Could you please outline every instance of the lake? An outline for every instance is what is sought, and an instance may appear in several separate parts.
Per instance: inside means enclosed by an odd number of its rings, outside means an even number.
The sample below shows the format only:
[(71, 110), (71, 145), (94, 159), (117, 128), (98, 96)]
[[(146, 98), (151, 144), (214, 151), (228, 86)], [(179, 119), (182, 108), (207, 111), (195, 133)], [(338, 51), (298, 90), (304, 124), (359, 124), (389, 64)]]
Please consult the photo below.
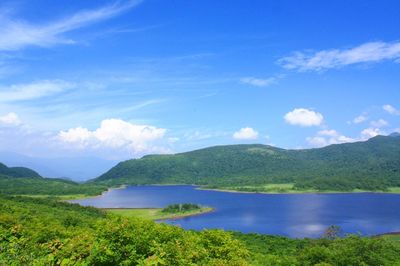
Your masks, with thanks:
[(329, 225), (339, 225), (344, 233), (359, 233), (365, 235), (372, 235), (396, 231), (400, 231), (400, 194), (368, 193), (324, 194), (265, 194), (235, 193), (201, 190), (194, 186), (182, 185), (173, 186), (130, 186), (126, 188), (111, 190), (98, 197), (71, 201), (86, 206), (93, 206), (101, 208), (157, 208), (176, 203), (194, 203), (212, 207), (216, 210), (210, 213), (166, 222), (172, 224), (178, 225), (186, 229), (200, 230), (206, 228), (216, 228), (239, 231), (247, 233), (253, 232), (267, 234), (280, 235), (292, 237), (320, 237)]

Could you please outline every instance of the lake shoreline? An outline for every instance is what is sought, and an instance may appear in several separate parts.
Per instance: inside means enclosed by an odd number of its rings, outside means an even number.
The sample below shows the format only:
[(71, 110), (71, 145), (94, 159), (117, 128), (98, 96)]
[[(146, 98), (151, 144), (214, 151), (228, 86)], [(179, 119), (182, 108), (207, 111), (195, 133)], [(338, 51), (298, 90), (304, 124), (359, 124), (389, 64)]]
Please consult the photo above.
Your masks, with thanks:
[(366, 193), (371, 194), (400, 194), (399, 192), (395, 192), (375, 191), (246, 191), (230, 189), (218, 188), (211, 188), (203, 187), (199, 186), (199, 187), (194, 188), (198, 190), (213, 191), (222, 192), (233, 193), (254, 194), (278, 195), (289, 195), (294, 194), (292, 195), (301, 194), (362, 194)]
[(400, 189), (397, 191), (334, 191), (313, 191), (303, 190), (295, 191), (297, 190), (285, 191), (274, 190), (268, 191), (250, 191), (240, 190), (221, 188), (209, 188), (201, 185), (191, 184), (175, 184), (169, 183), (171, 184), (126, 184), (115, 187), (109, 187), (108, 189), (97, 195), (65, 195), (59, 196), (63, 201), (89, 199), (101, 197), (105, 194), (114, 190), (124, 189), (130, 186), (134, 187), (141, 186), (157, 186), (161, 187), (176, 186), (193, 186), (197, 190), (213, 191), (222, 192), (233, 193), (254, 194), (277, 195), (292, 195), (311, 194), (361, 194), (365, 193), (384, 194), (400, 194)]

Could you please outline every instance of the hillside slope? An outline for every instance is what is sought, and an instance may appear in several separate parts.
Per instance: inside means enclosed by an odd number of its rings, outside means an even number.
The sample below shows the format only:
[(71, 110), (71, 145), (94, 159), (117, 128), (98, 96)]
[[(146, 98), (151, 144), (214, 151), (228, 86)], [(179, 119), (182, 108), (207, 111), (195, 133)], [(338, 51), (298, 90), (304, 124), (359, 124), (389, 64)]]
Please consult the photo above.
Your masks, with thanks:
[(1, 163), (0, 164), (0, 175), (18, 178), (41, 178), (41, 177), (38, 173), (31, 169), (23, 167), (8, 167), (5, 165)]
[(270, 183), (282, 183), (293, 182), (300, 186), (313, 186), (311, 181), (326, 182), (333, 179), (337, 183), (366, 183), (362, 186), (380, 187), (377, 189), (382, 189), (387, 186), (400, 186), (400, 137), (394, 136), (378, 136), (364, 142), (351, 143), (332, 145), (324, 148), (300, 150), (287, 150), (265, 145), (241, 145), (217, 146), (189, 152), (172, 155), (150, 155), (139, 159), (129, 160), (121, 163), (93, 181), (114, 185), (123, 184), (154, 184), (177, 183), (221, 186), (244, 185), (252, 185)]
[(54, 196), (69, 195), (78, 195), (82, 196), (97, 195), (107, 189), (104, 185), (92, 184), (79, 184), (75, 182), (67, 180), (51, 178), (44, 178), (34, 171), (28, 168), (22, 167), (8, 167), (0, 162), (0, 194), (7, 195), (50, 195)]

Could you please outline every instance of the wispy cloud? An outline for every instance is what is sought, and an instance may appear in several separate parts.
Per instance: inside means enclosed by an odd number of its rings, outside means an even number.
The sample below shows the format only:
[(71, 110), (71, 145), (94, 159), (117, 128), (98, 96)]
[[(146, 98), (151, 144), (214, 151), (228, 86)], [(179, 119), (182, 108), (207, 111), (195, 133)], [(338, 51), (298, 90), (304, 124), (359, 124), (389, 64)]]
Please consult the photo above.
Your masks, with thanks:
[(356, 117), (355, 117), (352, 122), (355, 124), (359, 124), (364, 122), (369, 119), (368, 118), (366, 115), (360, 115)]
[(30, 46), (48, 47), (58, 44), (73, 44), (75, 41), (64, 36), (67, 33), (92, 24), (98, 22), (114, 17), (136, 6), (143, 1), (140, 0), (131, 0), (123, 3), (119, 2), (93, 10), (87, 10), (78, 12), (63, 19), (56, 21), (49, 22), (43, 25), (36, 25), (25, 21), (10, 17), (6, 14), (0, 14), (0, 51), (12, 51), (21, 49)]
[(0, 87), (0, 102), (9, 102), (35, 99), (47, 96), (56, 94), (72, 88), (76, 85), (65, 81), (59, 80), (44, 80), (40, 81), (26, 84), (18, 84), (12, 85), (8, 87)]
[(392, 60), (396, 62), (400, 59), (400, 42), (369, 42), (352, 48), (346, 49), (339, 49), (323, 50), (311, 53), (305, 52), (296, 52), (289, 56), (282, 58), (277, 62), (285, 68), (301, 71), (318, 71), (335, 68), (338, 68), (349, 65), (363, 63), (374, 63), (386, 60)]
[(245, 77), (240, 79), (241, 83), (247, 84), (258, 87), (266, 87), (271, 85), (277, 82), (277, 78), (273, 77), (267, 78), (261, 78), (249, 77)]
[(390, 114), (395, 115), (400, 115), (400, 110), (399, 110), (391, 105), (387, 104), (383, 106), (382, 105), (383, 110)]
[(21, 124), (21, 120), (20, 120), (18, 115), (12, 112), (5, 115), (1, 116), (0, 117), (0, 127), (3, 126), (17, 126)]
[(376, 128), (380, 128), (388, 126), (389, 124), (386, 120), (382, 119), (378, 119), (380, 120), (375, 120), (370, 122), (370, 126)]

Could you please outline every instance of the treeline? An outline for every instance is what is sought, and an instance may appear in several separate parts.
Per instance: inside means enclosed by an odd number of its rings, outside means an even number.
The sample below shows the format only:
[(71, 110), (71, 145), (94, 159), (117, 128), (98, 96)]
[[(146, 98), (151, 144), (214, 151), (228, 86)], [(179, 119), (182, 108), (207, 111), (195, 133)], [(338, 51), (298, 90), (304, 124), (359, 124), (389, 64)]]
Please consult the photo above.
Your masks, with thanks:
[(379, 238), (365, 238), (358, 236), (350, 236), (343, 238), (337, 238), (333, 235), (319, 239), (291, 239), (283, 237), (254, 234), (231, 233), (218, 230), (186, 231), (178, 227), (139, 219), (117, 217), (91, 207), (87, 207), (56, 201), (50, 198), (44, 199), (4, 196), (0, 196), (0, 265), (199, 265), (332, 265), (400, 265), (400, 247), (398, 243)]
[(385, 179), (363, 178), (356, 179), (354, 178), (348, 178), (332, 177), (330, 178), (318, 178), (298, 180), (294, 183), (294, 188), (300, 190), (314, 189), (320, 191), (351, 191), (356, 190), (379, 191), (386, 191), (391, 186), (397, 186), (397, 182), (394, 184)]
[(201, 209), (201, 206), (196, 204), (188, 203), (184, 203), (182, 204), (172, 204), (165, 207), (161, 210), (164, 213), (174, 213), (187, 212)]

